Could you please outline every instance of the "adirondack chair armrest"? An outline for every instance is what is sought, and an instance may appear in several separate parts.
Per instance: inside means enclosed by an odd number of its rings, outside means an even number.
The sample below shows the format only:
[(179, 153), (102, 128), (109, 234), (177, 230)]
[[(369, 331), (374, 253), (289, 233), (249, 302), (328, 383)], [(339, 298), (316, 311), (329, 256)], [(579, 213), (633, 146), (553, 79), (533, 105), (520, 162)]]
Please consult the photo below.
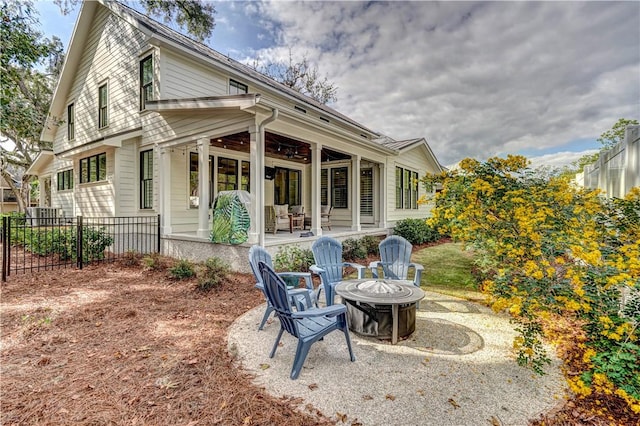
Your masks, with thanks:
[[(291, 300), (291, 304), (295, 306), (299, 311), (303, 311), (313, 306), (313, 302), (312, 302), (309, 290), (305, 288), (298, 288), (294, 289), (290, 289), (286, 292)], [(304, 299), (304, 304), (299, 303), (300, 300), (298, 296), (302, 296)]]
[(304, 278), (305, 281), (305, 285), (307, 289), (312, 290), (314, 289), (312, 280), (311, 273), (307, 272), (281, 272), (277, 274), (281, 277), (293, 277)]
[(409, 266), (409, 267), (413, 267), (417, 270), (415, 271), (420, 270), (420, 271), (424, 270), (424, 269), (423, 265), (414, 263), (410, 263)]
[(379, 268), (382, 264), (382, 262), (380, 261), (373, 261), (368, 265), (368, 269), (370, 269), (373, 278), (379, 278), (378, 273), (378, 266)]
[(346, 313), (346, 306), (341, 304), (337, 304), (321, 308), (297, 312), (292, 312), (292, 318), (298, 319), (307, 318), (311, 318), (321, 316), (333, 317), (341, 314)]
[(309, 268), (310, 271), (315, 274), (320, 275), (326, 271), (322, 268), (321, 268), (314, 264), (315, 265), (311, 265)]
[(355, 263), (348, 262), (344, 262), (342, 266), (348, 266), (353, 268), (357, 270), (358, 274), (358, 278), (360, 279), (365, 277), (365, 273), (366, 267), (362, 265)]

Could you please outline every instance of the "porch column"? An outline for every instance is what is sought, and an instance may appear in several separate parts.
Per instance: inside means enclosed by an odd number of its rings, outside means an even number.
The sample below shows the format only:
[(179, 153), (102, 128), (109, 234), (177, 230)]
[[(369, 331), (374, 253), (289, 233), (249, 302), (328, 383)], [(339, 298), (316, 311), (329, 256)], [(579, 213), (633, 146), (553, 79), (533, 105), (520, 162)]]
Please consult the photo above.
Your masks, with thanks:
[(199, 202), (198, 215), (199, 221), (197, 233), (198, 237), (209, 239), (210, 234), (209, 227), (209, 207), (210, 203), (209, 196), (210, 189), (209, 178), (209, 140), (205, 138), (197, 140), (198, 162), (198, 188)]
[(158, 191), (159, 199), (159, 209), (161, 216), (161, 235), (167, 235), (172, 233), (171, 220), (171, 156), (170, 149), (164, 147), (160, 148), (156, 147), (156, 151), (158, 160), (159, 171), (158, 169), (159, 183)]
[(379, 222), (378, 227), (383, 228), (387, 227), (388, 210), (387, 193), (387, 186), (388, 182), (387, 175), (387, 171), (384, 163), (378, 163), (379, 171), (379, 212), (380, 210), (379, 218)]
[(352, 207), (351, 211), (352, 215), (352, 221), (351, 230), (357, 231), (361, 231), (360, 216), (360, 171), (361, 155), (353, 155), (351, 164), (352, 174), (352, 194), (351, 201)]
[(248, 243), (264, 245), (264, 233), (262, 231), (264, 204), (264, 155), (263, 144), (256, 125), (249, 126), (250, 144), (250, 186), (251, 202), (249, 212), (251, 222), (248, 234)]
[(312, 161), (311, 178), (311, 230), (315, 235), (320, 236), (322, 235), (321, 219), (320, 215), (321, 213), (321, 163), (322, 143), (311, 143), (312, 156), (311, 154)]

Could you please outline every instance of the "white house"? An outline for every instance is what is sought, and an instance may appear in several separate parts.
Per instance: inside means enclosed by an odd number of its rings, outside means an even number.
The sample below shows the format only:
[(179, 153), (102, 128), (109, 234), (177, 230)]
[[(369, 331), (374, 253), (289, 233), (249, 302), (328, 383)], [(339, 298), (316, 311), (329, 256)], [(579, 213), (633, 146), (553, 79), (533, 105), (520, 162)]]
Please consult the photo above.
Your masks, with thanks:
[[(42, 153), (29, 172), (52, 179), (52, 206), (63, 210), (66, 216), (127, 216), (160, 215), (163, 246), (169, 253), (181, 255), (180, 241), (208, 242), (210, 231), (209, 209), (213, 197), (221, 190), (242, 189), (251, 192), (249, 244), (269, 245), (272, 235), (265, 235), (265, 205), (303, 205), (315, 237), (323, 234), (320, 217), (321, 205), (332, 205), (332, 231), (354, 234), (390, 229), (398, 219), (427, 217), (430, 207), (416, 202), (424, 192), (416, 180), (426, 172), (441, 172), (441, 166), (423, 137), (399, 142), (367, 128), (331, 108), (286, 87), (244, 65), (182, 35), (120, 3), (101, 1), (84, 2), (76, 23), (61, 76), (50, 108), (51, 123), (42, 131), (42, 140), (53, 141), (53, 153)], [(286, 229), (277, 235), (293, 236)]]

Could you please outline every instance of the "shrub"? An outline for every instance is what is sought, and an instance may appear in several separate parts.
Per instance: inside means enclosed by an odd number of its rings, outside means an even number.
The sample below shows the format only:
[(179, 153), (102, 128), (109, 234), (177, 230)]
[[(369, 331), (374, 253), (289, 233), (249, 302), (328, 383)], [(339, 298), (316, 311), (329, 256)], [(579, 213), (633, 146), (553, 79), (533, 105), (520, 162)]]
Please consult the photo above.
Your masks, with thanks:
[(343, 257), (345, 261), (352, 261), (365, 258), (367, 255), (367, 251), (361, 241), (353, 238), (346, 238), (342, 243), (342, 251)]
[(394, 228), (394, 234), (401, 236), (414, 245), (418, 245), (436, 241), (442, 237), (435, 227), (429, 225), (425, 219), (415, 219), (407, 218), (409, 219), (404, 219), (397, 222)]
[(179, 280), (190, 278), (194, 276), (195, 274), (194, 264), (186, 259), (180, 259), (174, 266), (169, 269), (169, 273), (172, 278)]
[(360, 239), (360, 244), (363, 249), (367, 255), (379, 256), (379, 249), (380, 239), (371, 235), (367, 235)]
[(219, 288), (222, 284), (230, 271), (230, 266), (220, 258), (215, 257), (207, 259), (198, 272), (198, 283), (197, 288), (202, 291), (207, 291)]
[(119, 260), (120, 264), (126, 267), (134, 267), (139, 265), (142, 258), (142, 255), (134, 250), (127, 250), (124, 254), (120, 256)]
[(309, 249), (303, 249), (296, 245), (283, 246), (279, 249), (274, 258), (274, 268), (278, 271), (307, 272), (310, 266), (315, 262), (312, 251)]
[(145, 268), (149, 270), (158, 271), (166, 269), (167, 267), (166, 263), (160, 254), (155, 252), (150, 254), (142, 258), (142, 263), (144, 264)]

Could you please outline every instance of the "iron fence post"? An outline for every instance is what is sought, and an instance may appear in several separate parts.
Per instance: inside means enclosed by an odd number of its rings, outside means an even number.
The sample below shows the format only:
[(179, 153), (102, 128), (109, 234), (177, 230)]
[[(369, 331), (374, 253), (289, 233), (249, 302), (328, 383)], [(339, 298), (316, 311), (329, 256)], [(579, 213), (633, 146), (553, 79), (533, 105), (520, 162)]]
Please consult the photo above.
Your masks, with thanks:
[(8, 228), (7, 223), (10, 218), (5, 215), (2, 219), (2, 234), (3, 238), (2, 240), (3, 244), (2, 255), (2, 282), (6, 282), (7, 276), (7, 266), (9, 262), (7, 260), (7, 249), (9, 242), (10, 244), (10, 239), (7, 232)]
[(160, 235), (161, 229), (161, 216), (159, 213), (157, 216), (157, 253), (160, 253), (161, 249), (161, 239)]
[(77, 267), (82, 270), (83, 268), (83, 216), (77, 216), (77, 222), (76, 245), (76, 257)]

